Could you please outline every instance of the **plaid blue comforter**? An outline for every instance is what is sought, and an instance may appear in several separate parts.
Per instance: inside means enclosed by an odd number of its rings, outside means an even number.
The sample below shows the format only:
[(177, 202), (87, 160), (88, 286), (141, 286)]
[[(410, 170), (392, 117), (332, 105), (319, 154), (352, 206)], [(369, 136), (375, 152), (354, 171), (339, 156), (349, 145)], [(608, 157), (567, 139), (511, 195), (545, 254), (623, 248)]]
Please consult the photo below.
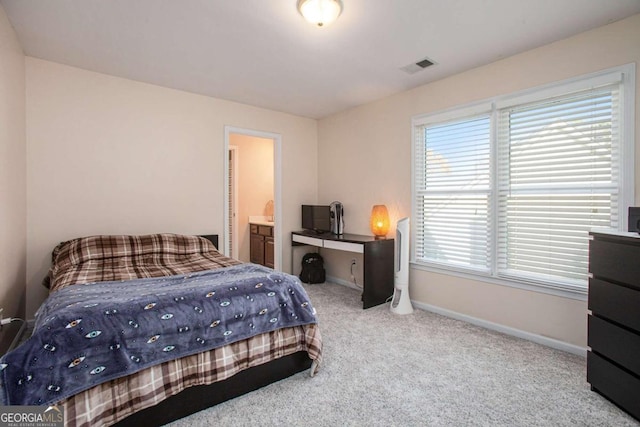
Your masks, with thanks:
[(167, 277), (139, 279), (119, 282), (106, 282), (72, 285), (51, 294), (38, 311), (33, 335), (28, 341), (0, 359), (1, 378), (0, 405), (41, 405), (53, 403), (103, 382), (130, 374), (165, 361), (215, 348), (259, 334), (281, 328), (316, 323), (315, 312), (306, 293), (296, 277), (253, 264), (244, 264), (220, 269)]

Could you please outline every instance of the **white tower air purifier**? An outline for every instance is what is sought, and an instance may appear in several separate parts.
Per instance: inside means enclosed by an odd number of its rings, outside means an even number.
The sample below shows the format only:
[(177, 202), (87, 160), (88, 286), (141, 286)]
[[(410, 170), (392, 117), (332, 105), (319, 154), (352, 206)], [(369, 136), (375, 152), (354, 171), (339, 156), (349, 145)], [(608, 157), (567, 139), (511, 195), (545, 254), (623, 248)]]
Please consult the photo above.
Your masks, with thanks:
[(394, 292), (390, 308), (391, 313), (403, 315), (412, 313), (413, 309), (409, 295), (409, 242), (410, 218), (404, 218), (398, 221), (396, 231), (396, 238), (395, 257), (396, 264), (394, 282)]

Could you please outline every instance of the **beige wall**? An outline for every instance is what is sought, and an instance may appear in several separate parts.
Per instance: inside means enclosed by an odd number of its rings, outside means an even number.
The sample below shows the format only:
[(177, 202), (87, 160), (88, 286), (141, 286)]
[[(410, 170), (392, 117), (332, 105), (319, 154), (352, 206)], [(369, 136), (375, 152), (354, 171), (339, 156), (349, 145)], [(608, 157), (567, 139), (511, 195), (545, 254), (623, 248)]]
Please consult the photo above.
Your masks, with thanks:
[(238, 259), (245, 262), (250, 262), (250, 234), (248, 216), (264, 216), (267, 202), (274, 199), (274, 140), (238, 134), (231, 134), (229, 138), (229, 144), (237, 147), (238, 165), (237, 175), (238, 193), (237, 217), (238, 227)]
[(0, 307), (4, 309), (3, 316), (24, 316), (25, 299), (26, 243), (26, 151), (25, 128), (25, 56), (14, 32), (2, 7), (0, 5)]
[[(0, 19), (0, 106), (2, 161), (0, 188), (2, 225), (0, 295), (3, 303), (20, 306), (21, 283), (25, 275), (24, 253), (26, 249), (27, 315), (31, 316), (47, 292), (39, 284), (48, 267), (51, 248), (60, 241), (85, 234), (166, 232), (222, 234), (223, 154), (224, 125), (282, 134), (282, 261), (284, 271), (290, 271), (289, 232), (300, 225), (300, 204), (341, 200), (345, 205), (347, 232), (369, 234), (368, 219), (372, 204), (386, 203), (393, 221), (410, 214), (411, 117), (640, 60), (640, 15), (376, 102), (317, 121), (99, 74), (32, 58), (26, 58), (26, 171), (24, 125), (24, 57), (3, 12)], [(411, 269), (411, 294), (417, 301), (580, 346), (586, 346), (586, 302)], [(327, 273), (348, 280), (350, 255), (332, 254)], [(636, 186), (640, 180), (640, 149), (636, 150)], [(636, 106), (636, 129), (640, 111)], [(25, 172), (27, 196), (25, 211)]]
[[(50, 264), (50, 251), (60, 241), (84, 235), (125, 233), (134, 234), (161, 232), (223, 234), (223, 183), (224, 125), (281, 134), (282, 138), (282, 235), (287, 236), (299, 223), (299, 206), (309, 197), (316, 199), (316, 180), (317, 124), (314, 120), (114, 77), (26, 57), (27, 107), (27, 232), (28, 247), (27, 280), (27, 312), (30, 316), (47, 295), (40, 283)], [(283, 237), (283, 270), (290, 268), (290, 240)]]
[[(346, 232), (369, 234), (367, 218), (372, 205), (382, 203), (389, 205), (392, 222), (411, 213), (411, 118), (416, 115), (433, 112), (573, 77), (611, 67), (640, 61), (640, 14), (630, 18), (430, 84), (320, 120), (318, 125), (319, 151), (318, 159), (319, 177), (318, 200), (340, 200), (345, 204)], [(586, 302), (423, 271), (413, 268), (411, 272), (410, 289), (412, 299), (448, 310), (582, 347), (586, 346)], [(350, 257), (345, 255), (329, 274), (343, 275), (347, 271)], [(636, 147), (640, 138), (639, 92), (636, 96)], [(640, 188), (640, 147), (636, 149), (636, 188)], [(640, 83), (635, 87), (640, 92)]]

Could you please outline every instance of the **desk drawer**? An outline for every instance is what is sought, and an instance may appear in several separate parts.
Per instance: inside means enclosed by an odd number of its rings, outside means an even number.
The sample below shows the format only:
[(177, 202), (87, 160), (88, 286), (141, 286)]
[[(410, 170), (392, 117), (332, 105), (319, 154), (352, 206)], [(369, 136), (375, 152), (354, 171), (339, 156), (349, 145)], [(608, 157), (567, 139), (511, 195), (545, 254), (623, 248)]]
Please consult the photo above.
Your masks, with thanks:
[(629, 370), (640, 377), (640, 336), (621, 327), (615, 325), (607, 321), (591, 315), (588, 316), (588, 344), (591, 350), (600, 354)]
[(605, 359), (590, 351), (587, 353), (587, 380), (595, 390), (608, 398), (635, 417), (640, 419), (640, 379), (609, 362)]
[(635, 330), (640, 331), (640, 292), (629, 288), (604, 281), (599, 279), (591, 278), (589, 282), (588, 307), (595, 315), (612, 320), (625, 326)]
[(306, 236), (294, 234), (292, 236), (292, 241), (295, 242), (319, 247), (323, 247), (323, 241), (322, 239)]
[(364, 245), (362, 244), (346, 242), (337, 241), (329, 240), (324, 240), (324, 247), (326, 248), (359, 253), (364, 253)]

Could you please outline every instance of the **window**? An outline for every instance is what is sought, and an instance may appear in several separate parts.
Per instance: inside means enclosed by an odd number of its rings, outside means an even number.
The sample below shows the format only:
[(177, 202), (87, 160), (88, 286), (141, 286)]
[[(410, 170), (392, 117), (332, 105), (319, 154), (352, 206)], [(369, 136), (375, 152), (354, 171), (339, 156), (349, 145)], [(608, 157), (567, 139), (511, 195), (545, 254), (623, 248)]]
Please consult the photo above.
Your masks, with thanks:
[(487, 238), (490, 230), (491, 191), (490, 182), (490, 115), (484, 114), (479, 116), (421, 127), (419, 131), (419, 142), (416, 147), (416, 157), (420, 157), (421, 166), (418, 170), (418, 220), (417, 225), (420, 229), (418, 240), (422, 244), (416, 245), (416, 256), (421, 259), (430, 260), (446, 265), (457, 266), (483, 271), (488, 271), (490, 263), (490, 249)]
[(588, 231), (597, 226), (624, 230), (627, 207), (633, 203), (633, 83), (633, 65), (616, 70), (513, 96), (498, 98), (470, 107), (414, 118), (413, 184), (414, 214), (413, 263), (428, 267), (469, 273), (508, 282), (581, 293), (586, 291), (588, 264)]

